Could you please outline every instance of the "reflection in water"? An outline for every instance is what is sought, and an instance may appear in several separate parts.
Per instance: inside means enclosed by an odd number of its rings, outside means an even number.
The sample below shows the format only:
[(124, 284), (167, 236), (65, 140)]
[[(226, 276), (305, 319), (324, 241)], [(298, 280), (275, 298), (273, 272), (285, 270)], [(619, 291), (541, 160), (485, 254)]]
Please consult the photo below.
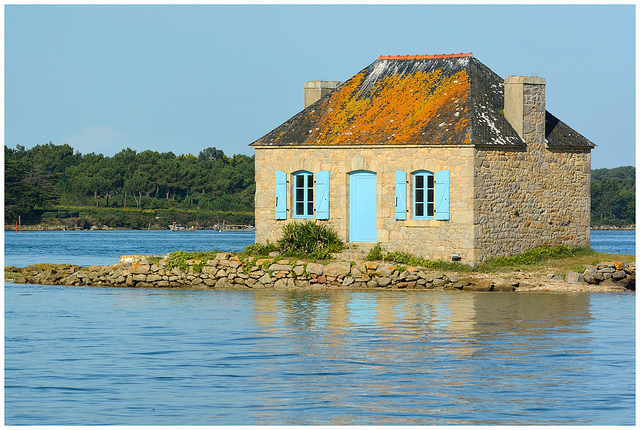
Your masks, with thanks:
[[(267, 291), (255, 295), (255, 317), (269, 343), (277, 341), (279, 350), (286, 344), (297, 361), (304, 361), (304, 372), (292, 371), (273, 362), (263, 371), (267, 375), (278, 374), (278, 397), (268, 391), (255, 400), (265, 406), (254, 416), (260, 424), (284, 424), (272, 414), (272, 410), (295, 405), (299, 417), (290, 423), (315, 423), (314, 408), (324, 404), (339, 412), (331, 419), (331, 424), (358, 424), (364, 416), (375, 417), (378, 424), (483, 424), (554, 423), (554, 418), (543, 420), (544, 411), (559, 407), (549, 398), (557, 398), (557, 390), (566, 391), (586, 377), (580, 364), (591, 351), (585, 345), (589, 336), (589, 295), (512, 294), (359, 292), (355, 291), (277, 293)], [(264, 374), (255, 379), (265, 383)], [(305, 399), (297, 398), (303, 388)], [(570, 423), (581, 424), (577, 418)]]
[(628, 425), (635, 422), (635, 294), (525, 294), (374, 291), (293, 292), (259, 291), (187, 291), (22, 285), (8, 283), (5, 287), (5, 420), (13, 425), (109, 424), (126, 425), (243, 425), (414, 424), (577, 425), (581, 424)]

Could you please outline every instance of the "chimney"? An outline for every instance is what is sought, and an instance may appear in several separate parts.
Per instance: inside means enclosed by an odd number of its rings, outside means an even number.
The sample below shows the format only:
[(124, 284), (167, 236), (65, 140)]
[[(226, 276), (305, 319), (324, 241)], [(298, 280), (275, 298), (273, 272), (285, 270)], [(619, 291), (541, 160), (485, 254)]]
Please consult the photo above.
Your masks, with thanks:
[(314, 103), (337, 88), (343, 82), (335, 81), (307, 81), (304, 85), (304, 94), (305, 108)]
[(528, 144), (543, 144), (545, 137), (545, 88), (546, 82), (544, 78), (536, 77), (514, 76), (507, 76), (504, 82), (504, 116), (513, 127), (520, 137)]

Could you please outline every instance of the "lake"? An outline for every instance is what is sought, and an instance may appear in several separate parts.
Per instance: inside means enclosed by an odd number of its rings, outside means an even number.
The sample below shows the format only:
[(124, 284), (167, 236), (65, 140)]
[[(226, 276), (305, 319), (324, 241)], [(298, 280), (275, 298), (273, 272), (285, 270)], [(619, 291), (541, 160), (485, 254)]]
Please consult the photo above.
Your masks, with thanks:
[[(420, 291), (334, 291), (328, 292), (204, 291), (48, 286), (5, 283), (5, 425), (556, 425), (635, 425), (635, 292), (607, 293), (475, 293)], [(177, 249), (238, 251), (253, 242), (253, 233), (108, 231), (104, 232), (5, 232), (5, 265), (23, 266), (41, 262), (73, 262), (86, 265), (116, 263), (120, 254), (162, 254)], [(635, 242), (635, 232), (623, 232), (597, 245), (617, 249), (620, 243)]]

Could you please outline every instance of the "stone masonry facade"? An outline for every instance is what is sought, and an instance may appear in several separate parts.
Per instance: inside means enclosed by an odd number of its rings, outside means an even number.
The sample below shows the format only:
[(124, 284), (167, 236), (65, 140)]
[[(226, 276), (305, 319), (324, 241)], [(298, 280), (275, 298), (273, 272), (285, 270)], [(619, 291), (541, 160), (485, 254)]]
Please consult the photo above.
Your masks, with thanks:
[(545, 141), (545, 84), (533, 83), (523, 85), (523, 116), (529, 120), (523, 122), (522, 136), (527, 149), (519, 150), (477, 149), (474, 158), (475, 173), (474, 196), (476, 261), (482, 261), (490, 257), (519, 253), (535, 247), (562, 245), (573, 247), (590, 247), (590, 150), (551, 150)]
[[(349, 172), (364, 170), (375, 172), (377, 183), (377, 241), (385, 250), (406, 252), (433, 260), (449, 260), (451, 254), (459, 254), (464, 262), (474, 261), (474, 206), (472, 192), (474, 181), (473, 162), (474, 148), (468, 146), (421, 146), (313, 147), (288, 148), (284, 147), (256, 148), (256, 165), (268, 167), (256, 171), (256, 182), (259, 186), (256, 191), (256, 243), (274, 242), (281, 236), (282, 228), (287, 222), (296, 221), (289, 215), (286, 220), (276, 220), (274, 198), (275, 170), (281, 170), (289, 174), (302, 170), (314, 172), (330, 170), (330, 215), (328, 221), (317, 221), (330, 225), (344, 241), (348, 243), (349, 231)], [(404, 170), (411, 181), (411, 173), (420, 170), (438, 171), (450, 170), (450, 220), (413, 220), (410, 212), (405, 221), (395, 220), (395, 170)], [(292, 197), (289, 191), (287, 207), (292, 208)], [(410, 202), (411, 183), (407, 188), (407, 202)]]

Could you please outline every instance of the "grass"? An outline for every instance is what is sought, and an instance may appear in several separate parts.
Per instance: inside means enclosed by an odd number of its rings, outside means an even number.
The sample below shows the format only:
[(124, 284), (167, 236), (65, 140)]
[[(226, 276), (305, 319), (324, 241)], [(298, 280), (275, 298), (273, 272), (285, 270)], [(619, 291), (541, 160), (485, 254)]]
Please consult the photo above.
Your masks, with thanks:
[(545, 247), (535, 248), (514, 256), (506, 257), (497, 257), (489, 260), (474, 268), (466, 264), (439, 260), (435, 261), (420, 258), (407, 253), (395, 252), (390, 253), (383, 251), (379, 244), (376, 244), (367, 256), (367, 260), (383, 260), (405, 265), (420, 266), (435, 270), (440, 270), (460, 272), (498, 272), (521, 271), (552, 271), (556, 273), (565, 273), (569, 271), (584, 272), (584, 265), (594, 265), (604, 261), (620, 261), (628, 263), (635, 262), (635, 255), (617, 255), (597, 252), (590, 248), (569, 248), (565, 246)]
[(242, 254), (249, 256), (268, 256), (271, 252), (278, 251), (277, 246), (269, 241), (265, 244), (255, 243), (248, 246), (243, 250)]
[(513, 256), (497, 257), (490, 259), (483, 263), (478, 268), (479, 270), (490, 271), (503, 268), (507, 268), (511, 270), (523, 267), (530, 267), (542, 263), (547, 263), (551, 260), (557, 260), (578, 257), (586, 257), (595, 254), (595, 251), (590, 248), (569, 248), (563, 245), (558, 246), (534, 248)]
[(463, 272), (469, 272), (474, 269), (469, 265), (457, 262), (449, 262), (441, 260), (429, 260), (406, 253), (396, 251), (390, 253), (383, 251), (379, 244), (376, 244), (370, 251), (366, 258), (368, 260), (373, 261), (377, 260), (388, 261), (404, 265), (424, 267), (428, 269)]
[(582, 273), (585, 265), (596, 265), (601, 262), (610, 261), (618, 261), (627, 263), (627, 264), (635, 262), (635, 256), (631, 255), (623, 255), (603, 253), (593, 251), (593, 253), (586, 255), (580, 255), (556, 259), (551, 259), (537, 265), (541, 269), (554, 268), (561, 273), (565, 273), (568, 271), (572, 271)]
[(178, 251), (174, 251), (169, 254), (167, 258), (166, 270), (171, 270), (172, 268), (177, 267), (184, 271), (188, 270), (189, 266), (187, 262), (189, 260), (200, 260), (200, 263), (192, 265), (194, 272), (199, 273), (206, 264), (208, 259), (214, 259), (219, 251), (196, 252)]
[(625, 255), (611, 254), (598, 252), (590, 248), (581, 248), (551, 247), (549, 248), (537, 248), (513, 257), (503, 257), (490, 260), (477, 267), (475, 270), (482, 272), (495, 272), (522, 271), (552, 273), (564, 274), (570, 271), (581, 273), (585, 270), (584, 265), (595, 265), (601, 262), (608, 261), (620, 261), (628, 264), (635, 262), (635, 255)]

